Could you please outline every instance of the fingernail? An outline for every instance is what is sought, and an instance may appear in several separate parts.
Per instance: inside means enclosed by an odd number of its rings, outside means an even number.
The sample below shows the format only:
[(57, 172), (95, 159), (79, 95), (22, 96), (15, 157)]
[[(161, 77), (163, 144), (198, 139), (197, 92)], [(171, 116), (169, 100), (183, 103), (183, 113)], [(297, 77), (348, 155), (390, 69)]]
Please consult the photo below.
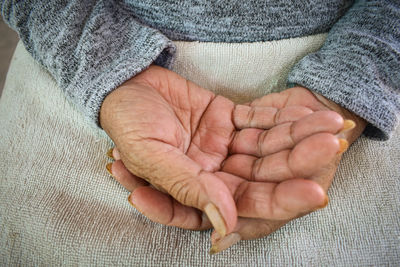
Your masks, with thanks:
[(339, 149), (338, 154), (340, 154), (344, 152), (348, 149), (349, 145), (347, 140), (343, 139), (340, 138), (339, 140), (339, 144), (340, 148)]
[(350, 120), (346, 120), (345, 119), (343, 128), (341, 132), (346, 131), (348, 131), (354, 128), (355, 128), (356, 124), (354, 121)]
[(112, 171), (111, 167), (112, 169), (112, 163), (108, 163), (106, 166), (106, 169), (111, 176), (113, 176)]
[(338, 133), (335, 135), (339, 138), (344, 138), (346, 133), (347, 132), (355, 128), (356, 124), (354, 121), (350, 120), (345, 120), (343, 126), (342, 130)]
[(324, 202), (319, 208), (320, 209), (325, 208), (329, 203), (329, 198), (326, 194)]
[(241, 238), (240, 234), (236, 233), (231, 233), (220, 240), (214, 244), (211, 248), (209, 252), (212, 255), (218, 253), (232, 246), (237, 243), (241, 240)]
[(226, 225), (224, 220), (218, 209), (213, 203), (208, 203), (210, 204), (207, 204), (204, 210), (204, 211), (207, 215), (210, 221), (214, 228), (222, 238), (223, 237), (226, 235)]
[(128, 201), (131, 205), (132, 206), (136, 209), (137, 209), (137, 208), (133, 202), (133, 194), (131, 193), (128, 197)]
[(329, 198), (326, 194), (323, 204), (322, 204), (314, 209), (314, 211), (315, 211), (325, 208), (329, 203)]
[(113, 154), (113, 149), (115, 148), (112, 148), (107, 151), (107, 156), (112, 159), (114, 159)]

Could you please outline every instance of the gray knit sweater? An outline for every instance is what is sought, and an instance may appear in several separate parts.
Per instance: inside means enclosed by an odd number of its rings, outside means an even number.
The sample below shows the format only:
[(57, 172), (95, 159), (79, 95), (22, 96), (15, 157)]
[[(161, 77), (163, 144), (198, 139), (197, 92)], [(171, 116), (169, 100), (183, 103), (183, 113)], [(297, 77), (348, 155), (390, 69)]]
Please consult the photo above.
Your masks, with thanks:
[(53, 0), (49, 1), (33, 0), (22, 1), (2, 0), (2, 16), (18, 33), (25, 46), (35, 59), (51, 73), (59, 85), (87, 116), (97, 122), (101, 103), (112, 90), (153, 63), (170, 69), (175, 51), (173, 40), (225, 42), (250, 42), (276, 40), (320, 33), (329, 31), (328, 39), (320, 50), (303, 58), (290, 73), (288, 83), (301, 85), (321, 94), (366, 119), (369, 123), (365, 133), (372, 138), (387, 139), (397, 124), (400, 110), (400, 0), (357, 1), (345, 0), (209, 0), (124, 0)]

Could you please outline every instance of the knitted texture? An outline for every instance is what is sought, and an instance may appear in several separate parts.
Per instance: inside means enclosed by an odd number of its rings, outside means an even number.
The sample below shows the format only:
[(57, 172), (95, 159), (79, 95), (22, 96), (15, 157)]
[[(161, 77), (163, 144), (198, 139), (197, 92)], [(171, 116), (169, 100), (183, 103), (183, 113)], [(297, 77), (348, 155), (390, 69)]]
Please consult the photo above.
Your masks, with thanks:
[(133, 19), (132, 15), (117, 3), (110, 1), (65, 1), (61, 0), (47, 1), (31, 1), (15, 2), (3, 1), (2, 10), (3, 16), (8, 23), (17, 30), (22, 41), (27, 49), (39, 63), (45, 67), (55, 79), (59, 85), (84, 114), (94, 121), (98, 123), (99, 110), (104, 99), (111, 91), (155, 61), (163, 67), (170, 67), (175, 49), (172, 42), (156, 30), (143, 25)]
[(212, 1), (177, 1), (136, 0), (116, 1), (96, 0), (46, 1), (33, 0), (20, 2), (9, 0), (2, 0), (2, 15), (10, 26), (17, 30), (27, 49), (39, 63), (47, 69), (66, 93), (88, 117), (97, 122), (102, 101), (115, 88), (153, 63), (170, 68), (174, 57), (175, 47), (172, 41), (184, 40), (214, 42), (253, 42), (286, 39), (330, 31), (326, 45), (319, 51), (301, 61), (290, 76), (289, 82), (303, 85), (331, 99), (366, 119), (370, 123), (365, 134), (378, 139), (387, 139), (396, 126), (400, 109), (399, 93), (400, 77), (400, 39), (399, 35), (400, 9), (398, 0), (355, 1), (345, 0), (288, 1), (284, 0)]
[(381, 139), (388, 139), (395, 126), (399, 122), (400, 109), (400, 1), (381, 1), (361, 1), (355, 4), (343, 18), (332, 28), (325, 44), (318, 52), (307, 56), (295, 67), (289, 77), (289, 82), (299, 84), (325, 96), (369, 121), (365, 134), (372, 138)]

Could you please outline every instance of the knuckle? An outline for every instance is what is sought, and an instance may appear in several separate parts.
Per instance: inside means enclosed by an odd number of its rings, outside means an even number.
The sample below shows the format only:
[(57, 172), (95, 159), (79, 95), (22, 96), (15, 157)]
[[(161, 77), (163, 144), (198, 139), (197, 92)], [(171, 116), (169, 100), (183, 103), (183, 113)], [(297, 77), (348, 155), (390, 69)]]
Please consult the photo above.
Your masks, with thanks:
[(261, 158), (259, 158), (253, 162), (253, 167), (252, 165), (250, 180), (252, 181), (256, 181), (262, 176), (261, 172), (262, 172), (263, 163), (265, 158), (263, 157)]
[(198, 206), (199, 199), (199, 195), (197, 190), (191, 190), (193, 186), (192, 179), (190, 178), (187, 178), (183, 179), (178, 179), (173, 183), (170, 185), (167, 191), (179, 202), (185, 205), (192, 206)]
[(248, 119), (247, 123), (249, 127), (252, 127), (253, 125), (254, 119), (256, 112), (256, 107), (251, 107), (249, 111), (248, 112)]
[(283, 109), (278, 109), (275, 113), (273, 119), (273, 123), (274, 125), (278, 125), (281, 121), (281, 116), (282, 112), (280, 111)]
[(259, 136), (257, 142), (257, 150), (258, 156), (264, 156), (262, 155), (266, 154), (264, 150), (264, 144), (267, 144), (268, 138), (270, 131), (266, 130), (264, 130)]

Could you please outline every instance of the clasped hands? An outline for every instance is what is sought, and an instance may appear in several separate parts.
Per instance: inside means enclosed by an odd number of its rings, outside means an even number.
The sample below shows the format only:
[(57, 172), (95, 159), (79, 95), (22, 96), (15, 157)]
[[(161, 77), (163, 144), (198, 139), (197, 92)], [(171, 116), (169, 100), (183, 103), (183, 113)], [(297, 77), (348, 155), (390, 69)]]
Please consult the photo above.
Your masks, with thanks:
[(104, 101), (100, 113), (101, 126), (116, 144), (111, 156), (116, 160), (107, 166), (112, 175), (130, 192), (129, 201), (139, 211), (153, 221), (163, 224), (194, 230), (215, 229), (211, 237), (212, 253), (222, 251), (240, 240), (258, 238), (269, 234), (293, 219), (328, 205), (327, 191), (331, 183), (342, 153), (363, 131), (365, 124), (363, 120), (332, 102), (301, 87), (295, 87), (279, 93), (270, 94), (243, 105), (236, 105), (226, 98), (219, 96), (194, 84), (173, 72), (157, 66), (151, 66), (113, 91)]

